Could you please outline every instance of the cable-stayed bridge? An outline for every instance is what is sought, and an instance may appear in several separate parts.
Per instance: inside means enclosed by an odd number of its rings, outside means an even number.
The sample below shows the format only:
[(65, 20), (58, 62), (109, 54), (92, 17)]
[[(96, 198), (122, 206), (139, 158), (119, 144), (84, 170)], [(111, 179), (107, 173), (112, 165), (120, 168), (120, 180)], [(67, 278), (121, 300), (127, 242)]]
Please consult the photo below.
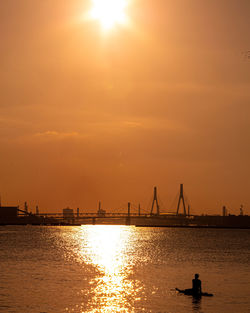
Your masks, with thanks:
[(79, 208), (75, 210), (69, 208), (63, 209), (62, 213), (39, 213), (38, 206), (35, 213), (30, 212), (26, 202), (24, 208), (14, 207), (5, 207), (0, 205), (0, 225), (25, 225), (29, 224), (36, 225), (85, 225), (89, 224), (114, 225), (126, 225), (164, 227), (198, 227), (221, 228), (239, 228), (250, 229), (250, 216), (243, 214), (243, 206), (241, 205), (239, 215), (230, 215), (225, 206), (223, 206), (222, 215), (190, 215), (190, 203), (187, 196), (184, 192), (183, 184), (181, 184), (180, 189), (171, 206), (170, 210), (166, 210), (164, 205), (158, 195), (156, 186), (153, 190), (153, 195), (150, 201), (149, 207), (143, 208), (138, 204), (133, 204), (129, 202), (123, 205), (119, 208), (111, 209), (108, 211), (101, 209), (101, 205), (100, 201), (96, 212), (82, 212)]
[[(150, 209), (141, 208), (140, 202), (137, 206), (131, 203), (124, 204), (119, 208), (110, 209), (109, 211), (101, 209), (101, 202), (99, 202), (98, 210), (95, 212), (83, 212), (78, 208), (75, 210), (68, 208), (63, 209), (61, 213), (39, 213), (38, 207), (36, 207), (36, 214), (29, 212), (26, 201), (23, 210), (18, 208), (19, 218), (24, 221), (29, 219), (31, 223), (52, 224), (81, 224), (90, 223), (95, 224), (100, 222), (105, 223), (109, 220), (111, 224), (114, 223), (130, 224), (132, 219), (136, 219), (140, 221), (147, 219), (147, 221), (157, 218), (159, 219), (163, 219), (167, 217), (178, 217), (178, 221), (182, 217), (190, 216), (190, 207), (188, 203), (187, 198), (183, 191), (183, 183), (180, 186), (180, 191), (178, 194), (178, 202), (177, 198), (174, 200), (176, 208), (175, 212), (168, 210), (168, 213), (164, 208), (164, 206), (157, 193), (157, 187), (154, 187), (153, 192), (153, 196), (150, 202)], [(181, 206), (183, 211), (181, 214)]]

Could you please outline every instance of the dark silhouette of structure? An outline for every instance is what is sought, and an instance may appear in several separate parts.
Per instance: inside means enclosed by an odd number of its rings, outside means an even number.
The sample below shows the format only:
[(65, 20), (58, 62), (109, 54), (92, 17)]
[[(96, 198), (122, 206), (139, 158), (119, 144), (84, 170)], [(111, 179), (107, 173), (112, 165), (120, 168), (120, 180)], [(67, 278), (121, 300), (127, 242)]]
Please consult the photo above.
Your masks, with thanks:
[(158, 217), (160, 214), (160, 209), (157, 197), (157, 187), (154, 187), (154, 193), (152, 205), (151, 209), (151, 213), (149, 214), (153, 215), (154, 204), (156, 203), (156, 211), (157, 209), (156, 214)]
[(3, 222), (5, 221), (9, 222), (10, 221), (16, 221), (18, 216), (18, 207), (16, 206), (0, 206), (0, 222), (3, 221)]
[(176, 215), (180, 214), (179, 213), (180, 205), (182, 201), (183, 206), (184, 216), (186, 216), (186, 209), (184, 196), (183, 189), (183, 184), (180, 184), (180, 193), (178, 202), (177, 207), (177, 211)]
[(106, 211), (102, 209), (101, 208), (101, 201), (99, 201), (98, 209), (97, 214), (99, 217), (105, 217)]
[(222, 211), (222, 216), (227, 216), (227, 211), (226, 206), (223, 206)]
[(130, 225), (131, 223), (131, 211), (130, 213), (131, 205), (129, 201), (128, 203), (128, 210), (126, 220), (126, 225)]
[[(190, 214), (190, 208), (188, 199), (183, 190), (183, 183), (180, 186), (180, 192), (177, 196), (178, 201), (177, 212), (174, 210), (171, 212), (164, 212), (162, 204), (161, 209), (161, 214), (157, 191), (157, 187), (154, 187), (153, 200), (150, 212), (143, 212), (139, 203), (136, 211), (128, 204), (128, 208), (121, 212), (108, 211), (101, 209), (101, 203), (100, 201), (96, 212), (81, 212), (78, 207), (74, 213), (74, 210), (69, 208), (63, 209), (62, 213), (41, 213), (37, 205), (35, 213), (32, 213), (26, 201), (22, 210), (17, 206), (15, 207), (5, 207), (0, 205), (0, 225), (25, 225), (29, 224), (38, 225), (73, 225), (96, 224), (125, 225), (134, 225), (140, 227), (184, 227), (235, 228), (250, 229), (250, 216), (243, 214), (243, 205), (240, 206), (240, 215), (233, 215), (228, 213), (225, 205), (222, 210), (222, 215), (205, 215), (207, 214), (198, 215)], [(181, 204), (183, 208), (184, 213), (180, 213)], [(156, 205), (156, 211), (154, 208)]]

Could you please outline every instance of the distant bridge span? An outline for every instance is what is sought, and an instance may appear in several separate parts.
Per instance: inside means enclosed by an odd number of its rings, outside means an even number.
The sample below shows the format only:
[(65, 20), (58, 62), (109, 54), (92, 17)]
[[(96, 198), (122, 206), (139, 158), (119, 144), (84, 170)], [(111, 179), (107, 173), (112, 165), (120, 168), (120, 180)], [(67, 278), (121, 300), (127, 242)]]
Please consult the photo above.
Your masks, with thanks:
[(142, 214), (138, 215), (138, 213), (130, 213), (129, 216), (127, 212), (111, 212), (107, 213), (107, 212), (103, 214), (99, 214), (95, 212), (85, 212), (83, 213), (78, 213), (80, 214), (75, 213), (74, 212), (72, 216), (64, 216), (63, 213), (40, 213), (37, 215), (35, 216), (42, 217), (65, 219), (69, 219), (74, 218), (74, 219), (93, 218), (113, 218), (133, 216), (134, 217), (144, 217), (153, 216), (150, 214)]

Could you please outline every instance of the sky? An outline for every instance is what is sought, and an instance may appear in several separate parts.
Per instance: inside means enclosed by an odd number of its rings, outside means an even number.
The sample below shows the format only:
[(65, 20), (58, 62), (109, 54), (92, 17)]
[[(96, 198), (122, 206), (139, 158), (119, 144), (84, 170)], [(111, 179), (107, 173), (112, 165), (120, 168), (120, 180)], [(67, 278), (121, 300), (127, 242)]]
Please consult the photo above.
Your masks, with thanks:
[(222, 206), (226, 205), (230, 214), (238, 214), (241, 203), (245, 214), (250, 214), (250, 61), (245, 51), (250, 51), (250, 0), (212, 0), (208, 1), (188, 0), (129, 0), (125, 9), (126, 21), (105, 29), (98, 18), (89, 17), (94, 2), (90, 0), (1, 0), (0, 5), (0, 36), (1, 40), (0, 59), (0, 192), (3, 205), (21, 205), (26, 201), (32, 211), (37, 204), (42, 212), (60, 212), (64, 207), (79, 208), (81, 212), (97, 210), (98, 201), (102, 201), (102, 207), (108, 211), (126, 207), (127, 202), (131, 202), (134, 209), (140, 202), (144, 212), (149, 212), (154, 186), (158, 187), (162, 212), (175, 211), (180, 182), (184, 184), (184, 190), (194, 214), (222, 214)]

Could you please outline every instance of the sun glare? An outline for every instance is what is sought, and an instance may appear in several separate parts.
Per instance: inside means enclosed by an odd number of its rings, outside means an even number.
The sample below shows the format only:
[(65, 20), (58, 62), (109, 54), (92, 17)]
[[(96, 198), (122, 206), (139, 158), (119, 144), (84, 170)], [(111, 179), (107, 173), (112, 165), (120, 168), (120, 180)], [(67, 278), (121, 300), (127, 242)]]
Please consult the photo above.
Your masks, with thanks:
[(127, 22), (127, 17), (125, 11), (128, 4), (128, 0), (92, 0), (93, 5), (90, 14), (92, 16), (90, 17), (99, 21), (103, 29), (110, 29), (116, 25), (125, 25)]

